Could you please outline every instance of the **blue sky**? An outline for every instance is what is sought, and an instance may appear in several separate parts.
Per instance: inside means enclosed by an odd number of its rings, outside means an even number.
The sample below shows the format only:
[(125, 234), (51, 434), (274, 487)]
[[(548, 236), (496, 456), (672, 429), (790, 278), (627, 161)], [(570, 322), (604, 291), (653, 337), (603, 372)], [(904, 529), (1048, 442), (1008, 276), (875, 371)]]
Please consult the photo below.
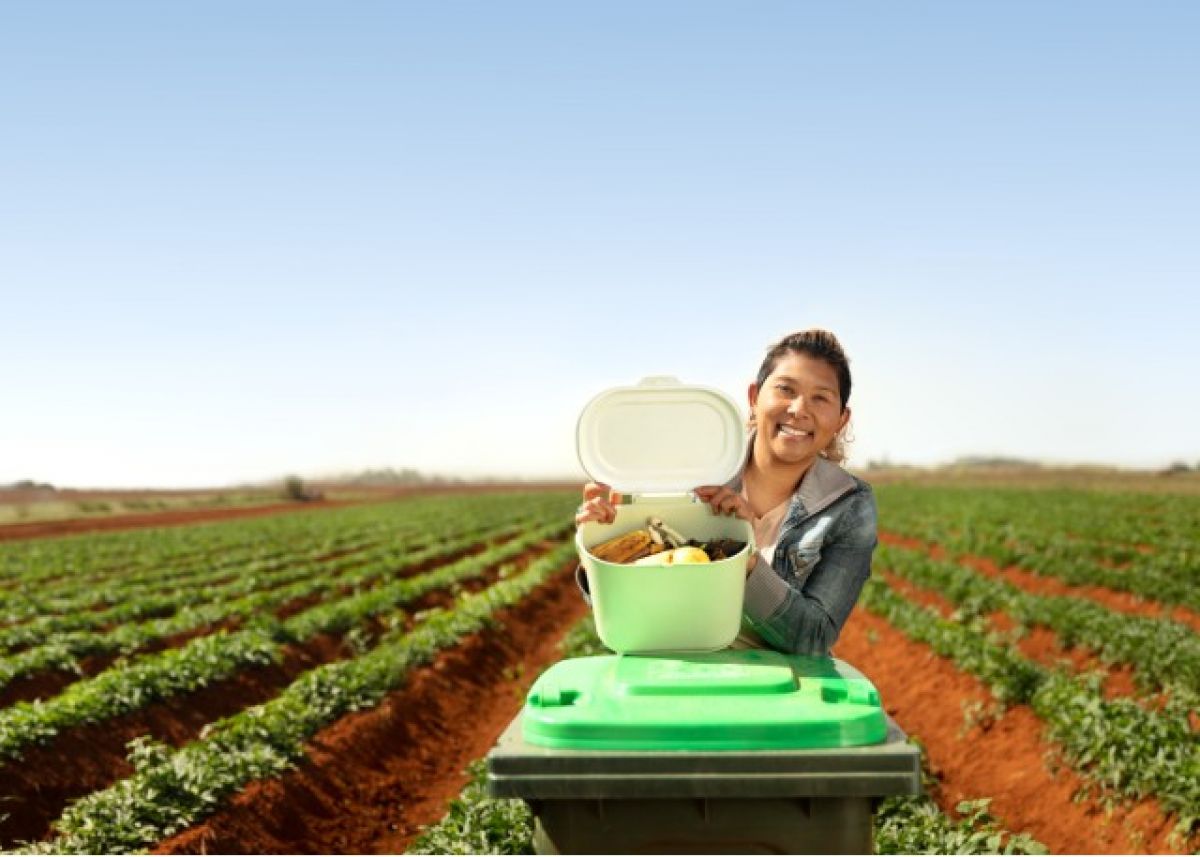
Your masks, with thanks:
[(929, 464), (977, 453), (1138, 466), (1200, 460), (1200, 344), (1200, 99), (1200, 5), (1193, 3), (621, 3), (11, 2), (0, 5), (0, 409), (0, 483), (25, 477), (78, 486), (207, 485), (389, 465), (457, 475), (581, 476), (573, 444), (577, 413), (597, 391), (659, 373), (725, 389), (740, 402), (767, 345), (790, 330), (826, 326), (841, 337), (855, 370), (853, 465), (877, 459)]

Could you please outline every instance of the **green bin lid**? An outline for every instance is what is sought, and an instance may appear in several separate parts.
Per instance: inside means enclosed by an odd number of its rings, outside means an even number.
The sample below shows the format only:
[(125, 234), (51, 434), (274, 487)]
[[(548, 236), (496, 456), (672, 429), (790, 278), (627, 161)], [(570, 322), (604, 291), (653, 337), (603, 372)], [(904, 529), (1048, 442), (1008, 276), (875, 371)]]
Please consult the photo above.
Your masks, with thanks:
[(880, 743), (886, 739), (886, 720), (876, 688), (863, 675), (843, 661), (826, 657), (791, 656), (765, 650), (728, 650), (710, 653), (662, 655), (611, 655), (563, 660), (546, 671), (531, 688), (523, 713), (523, 737), (530, 744), (568, 749), (637, 750), (751, 750), (848, 747)]

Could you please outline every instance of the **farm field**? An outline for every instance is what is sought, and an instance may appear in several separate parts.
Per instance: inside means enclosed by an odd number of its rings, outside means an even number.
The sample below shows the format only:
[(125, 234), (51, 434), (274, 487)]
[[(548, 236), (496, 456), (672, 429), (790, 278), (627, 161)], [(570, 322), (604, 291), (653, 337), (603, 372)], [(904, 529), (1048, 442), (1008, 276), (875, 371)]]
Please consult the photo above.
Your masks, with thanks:
[[(572, 578), (571, 516), (578, 492), (539, 490), (441, 494), (179, 526), (0, 541), (0, 850), (74, 852), (518, 852), (529, 847), (529, 820), (520, 803), (486, 800), (480, 791), (478, 763), (520, 707), (524, 691), (554, 660), (598, 649)], [(882, 536), (871, 580), (834, 651), (876, 682), (888, 713), (925, 748), (927, 797), (883, 802), (876, 815), (877, 846), (887, 852), (1190, 852), (1200, 846), (1200, 557), (1200, 496), (1161, 493), (894, 483), (877, 486)]]

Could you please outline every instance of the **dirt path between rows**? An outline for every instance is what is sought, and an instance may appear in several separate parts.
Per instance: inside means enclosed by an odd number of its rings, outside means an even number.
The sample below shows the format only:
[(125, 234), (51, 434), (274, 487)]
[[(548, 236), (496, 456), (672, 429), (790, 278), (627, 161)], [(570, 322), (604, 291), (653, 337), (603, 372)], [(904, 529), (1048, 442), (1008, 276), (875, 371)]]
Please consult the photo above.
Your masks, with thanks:
[(1093, 800), (1076, 803), (1073, 798), (1084, 782), (1064, 764), (1052, 772), (1046, 762), (1055, 756), (1055, 746), (1042, 739), (1043, 725), (1027, 705), (1013, 706), (1002, 715), (965, 728), (967, 711), (994, 711), (995, 700), (986, 686), (922, 644), (914, 641), (860, 606), (855, 609), (837, 644), (835, 654), (860, 668), (877, 685), (888, 713), (926, 747), (931, 771), (941, 782), (934, 796), (943, 810), (952, 813), (958, 801), (991, 797), (990, 810), (1010, 832), (1031, 834), (1055, 853), (1185, 853), (1172, 848), (1167, 841), (1175, 819), (1167, 819), (1154, 800), (1107, 811)]
[(468, 781), (464, 770), (469, 762), (485, 755), (522, 705), (525, 692), (542, 670), (559, 659), (558, 642), (564, 633), (588, 611), (574, 584), (570, 563), (518, 605), (496, 614), (503, 627), (478, 633), (414, 672), (405, 685), (374, 709), (345, 717), (313, 738), (307, 760), (284, 777), (253, 783), (213, 816), (155, 848), (157, 853), (402, 853), (421, 827), (438, 821)]
[[(1134, 681), (1134, 666), (1127, 664), (1105, 664), (1096, 652), (1082, 645), (1064, 649), (1054, 630), (1043, 626), (1035, 626), (1013, 643), (1021, 655), (1047, 668), (1054, 668), (1066, 661), (1073, 673), (1096, 672), (1103, 674), (1103, 692), (1107, 700), (1121, 697), (1136, 698), (1140, 696)], [(934, 610), (946, 620), (956, 612), (956, 605), (940, 593), (922, 587), (883, 568), (880, 573), (890, 587), (911, 601)], [(1001, 611), (992, 611), (986, 618), (990, 629), (1000, 633), (1010, 632), (1018, 625), (1009, 615)]]
[[(51, 822), (59, 817), (69, 801), (105, 787), (133, 773), (127, 758), (127, 741), (145, 734), (176, 747), (195, 738), (207, 724), (269, 700), (307, 670), (354, 655), (339, 635), (321, 634), (303, 643), (284, 647), (281, 664), (247, 669), (228, 679), (217, 681), (198, 691), (161, 700), (130, 713), (97, 723), (85, 724), (63, 730), (48, 743), (23, 749), (21, 760), (0, 763), (0, 780), (6, 801), (0, 805), (0, 848), (47, 837)], [(474, 592), (498, 580), (501, 568), (510, 565), (523, 569), (555, 545), (548, 540), (523, 552), (520, 556), (489, 566), (480, 577), (460, 584), (463, 589)], [(448, 606), (455, 598), (450, 588), (430, 592), (403, 606), (410, 623), (419, 611)], [(428, 569), (433, 560), (405, 570), (403, 577), (413, 577)], [(373, 632), (385, 630), (381, 620), (366, 623)], [(484, 544), (464, 551), (464, 556), (483, 550)]]
[(955, 561), (989, 577), (1001, 579), (1035, 595), (1067, 596), (1092, 600), (1112, 610), (1130, 615), (1161, 619), (1166, 618), (1185, 624), (1200, 634), (1200, 613), (1179, 605), (1167, 605), (1147, 600), (1138, 595), (1097, 585), (1073, 585), (1051, 577), (1039, 575), (1014, 565), (1002, 568), (990, 559), (967, 554), (952, 555), (939, 545), (894, 533), (881, 531), (878, 538), (883, 544), (923, 551), (935, 559)]

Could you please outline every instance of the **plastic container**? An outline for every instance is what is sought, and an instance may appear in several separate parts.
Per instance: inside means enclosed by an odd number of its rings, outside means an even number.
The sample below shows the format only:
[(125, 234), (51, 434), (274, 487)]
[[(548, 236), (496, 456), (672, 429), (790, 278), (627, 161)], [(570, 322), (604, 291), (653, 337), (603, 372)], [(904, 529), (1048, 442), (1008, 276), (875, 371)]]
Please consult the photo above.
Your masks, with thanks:
[(490, 794), (527, 800), (535, 817), (535, 847), (538, 853), (863, 853), (871, 851), (873, 806), (883, 796), (920, 793), (919, 751), (883, 713), (877, 691), (866, 678), (842, 661), (750, 650), (667, 657), (610, 656), (562, 661), (535, 682), (521, 715), (510, 725), (488, 758)]
[[(745, 453), (746, 436), (738, 409), (730, 398), (716, 389), (683, 385), (672, 377), (654, 377), (635, 386), (610, 389), (594, 398), (582, 411), (577, 430), (579, 459), (590, 476), (631, 497), (619, 507), (613, 524), (586, 523), (577, 530), (576, 548), (588, 578), (598, 635), (606, 646), (621, 654), (669, 651), (714, 651), (730, 645), (740, 629), (746, 562), (755, 549), (752, 526), (740, 519), (713, 515), (709, 507), (695, 500), (690, 490), (701, 485), (724, 484), (738, 471)], [(651, 516), (660, 518), (689, 539), (733, 538), (747, 543), (746, 549), (732, 557), (709, 563), (674, 566), (638, 566), (609, 563), (592, 556), (588, 548), (642, 527)]]

